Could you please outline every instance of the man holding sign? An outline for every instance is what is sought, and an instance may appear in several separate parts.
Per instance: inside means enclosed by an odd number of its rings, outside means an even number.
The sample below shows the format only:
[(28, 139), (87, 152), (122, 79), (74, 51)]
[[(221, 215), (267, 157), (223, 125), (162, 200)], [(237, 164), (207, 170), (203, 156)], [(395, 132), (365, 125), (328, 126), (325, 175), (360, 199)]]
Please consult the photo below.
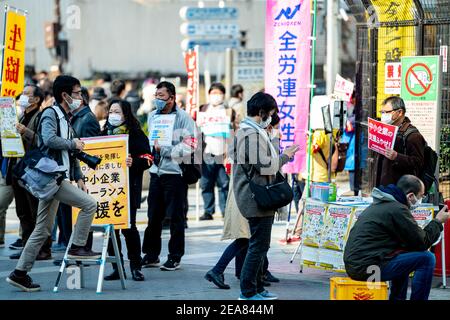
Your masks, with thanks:
[(388, 125), (392, 125), (398, 127), (393, 146), (385, 149), (384, 154), (378, 154), (376, 169), (376, 186), (393, 184), (397, 183), (401, 176), (408, 174), (419, 176), (424, 165), (424, 150), (426, 143), (422, 135), (411, 123), (411, 122), (405, 114), (406, 110), (405, 104), (401, 97), (392, 96), (383, 101), (381, 112), (381, 122)]
[(148, 199), (148, 225), (145, 231), (142, 250), (145, 255), (142, 261), (142, 267), (159, 267), (159, 256), (161, 252), (161, 241), (162, 223), (165, 217), (170, 218), (170, 234), (168, 259), (159, 269), (166, 271), (173, 271), (179, 269), (181, 259), (184, 254), (185, 242), (185, 223), (184, 206), (187, 190), (187, 186), (182, 177), (183, 172), (176, 159), (183, 158), (193, 153), (194, 146), (197, 142), (195, 138), (196, 125), (187, 112), (177, 107), (175, 102), (176, 94), (175, 86), (169, 82), (163, 81), (157, 85), (156, 90), (154, 104), (156, 110), (149, 114), (150, 142), (154, 159), (150, 171), (151, 176)]

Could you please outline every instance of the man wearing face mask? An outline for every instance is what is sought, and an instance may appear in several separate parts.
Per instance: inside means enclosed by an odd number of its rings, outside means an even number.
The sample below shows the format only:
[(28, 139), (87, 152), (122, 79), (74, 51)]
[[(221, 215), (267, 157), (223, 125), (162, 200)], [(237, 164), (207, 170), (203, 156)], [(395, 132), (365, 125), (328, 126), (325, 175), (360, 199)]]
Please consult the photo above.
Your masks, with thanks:
[(347, 273), (353, 279), (359, 281), (365, 281), (378, 270), (379, 281), (392, 281), (390, 300), (406, 300), (409, 276), (413, 271), (411, 300), (427, 300), (430, 292), (435, 264), (435, 256), (427, 250), (438, 240), (443, 228), (442, 224), (448, 220), (449, 216), (447, 207), (442, 208), (432, 221), (423, 229), (416, 223), (410, 211), (420, 204), (425, 191), (422, 181), (417, 177), (410, 175), (403, 175), (395, 185), (391, 184), (385, 187), (374, 188), (372, 194), (374, 201), (367, 209), (363, 211), (350, 232), (344, 252), (344, 261)]
[[(204, 140), (206, 144), (204, 151), (204, 160), (202, 164), (202, 176), (200, 182), (204, 204), (204, 213), (199, 220), (212, 220), (215, 212), (215, 186), (219, 187), (219, 206), (223, 217), (225, 212), (225, 208), (229, 185), (229, 178), (226, 173), (225, 166), (227, 145), (229, 144), (229, 136), (221, 136), (215, 133), (208, 132), (201, 127), (200, 128), (205, 136)], [(206, 117), (213, 117), (220, 112), (224, 112), (230, 118), (230, 126), (229, 131), (233, 128), (232, 124), (235, 117), (235, 113), (233, 109), (226, 106), (224, 102), (225, 94), (225, 87), (220, 83), (213, 83), (209, 89), (209, 104), (205, 105), (200, 108), (200, 113), (204, 112)]]
[[(175, 102), (176, 96), (175, 86), (169, 82), (163, 81), (157, 85), (153, 102), (156, 110), (149, 113), (149, 129), (156, 115), (175, 115), (172, 142), (172, 146), (161, 146), (155, 141), (152, 152), (154, 160), (150, 170), (151, 175), (148, 198), (148, 225), (145, 231), (142, 250), (145, 255), (142, 261), (142, 267), (159, 267), (164, 271), (174, 271), (180, 269), (180, 262), (185, 250), (185, 222), (184, 207), (187, 190), (187, 186), (183, 179), (180, 166), (175, 159), (188, 157), (194, 150), (190, 142), (194, 143), (196, 135), (196, 126), (189, 114), (177, 107)], [(160, 257), (162, 242), (161, 235), (163, 221), (166, 217), (170, 219), (170, 238), (168, 246), (169, 252), (166, 262), (160, 266)]]
[[(399, 127), (395, 142), (394, 149), (388, 149), (385, 156), (378, 154), (376, 165), (376, 186), (382, 185), (395, 184), (403, 175), (408, 174), (419, 176), (424, 164), (424, 150), (426, 143), (423, 137), (417, 129), (412, 125), (410, 120), (405, 116), (406, 108), (403, 99), (397, 96), (393, 96), (388, 98), (383, 102), (381, 112), (381, 121), (384, 123), (394, 125)], [(415, 131), (407, 135), (404, 144), (403, 137), (406, 131), (414, 127)]]
[[(41, 88), (31, 84), (25, 86), (23, 91), (18, 101), (18, 106), (21, 110), (18, 124), (16, 124), (16, 128), (21, 135), (24, 146), (25, 153), (36, 147), (37, 143), (36, 131), (39, 119), (39, 110), (44, 100), (44, 93)], [(24, 188), (19, 185), (18, 179), (12, 176), (12, 170), (17, 162), (16, 159), (11, 159), (7, 176), (7, 180), (10, 181), (14, 191), (14, 195), (16, 206), (16, 213), (20, 221), (22, 232), (22, 242), (25, 244), (33, 231), (36, 224), (37, 210), (39, 201), (30, 193)], [(36, 260), (46, 260), (51, 259), (51, 248), (52, 240), (49, 236), (40, 250)], [(21, 252), (10, 255), (10, 259), (20, 259)]]
[[(68, 252), (68, 257), (72, 259), (99, 259), (102, 255), (85, 248), (86, 242), (92, 221), (97, 208), (97, 203), (94, 198), (87, 194), (78, 160), (74, 157), (72, 153), (84, 150), (84, 143), (78, 139), (74, 139), (73, 130), (70, 125), (69, 120), (70, 113), (79, 108), (82, 103), (81, 96), (81, 86), (79, 80), (70, 76), (61, 75), (56, 78), (53, 85), (53, 93), (56, 102), (53, 106), (46, 108), (43, 112), (37, 129), (38, 145), (42, 152), (55, 160), (59, 166), (63, 166), (65, 170), (64, 178), (60, 183), (58, 190), (52, 199), (39, 201), (36, 225), (23, 250), (20, 258), (15, 269), (7, 278), (7, 282), (27, 292), (40, 291), (40, 286), (34, 283), (28, 273), (32, 268), (42, 244), (47, 240), (53, 227), (58, 206), (60, 201), (74, 207), (81, 209), (74, 228), (72, 245)], [(70, 180), (75, 181), (79, 187), (72, 185)]]
[[(77, 138), (82, 138), (95, 137), (100, 135), (100, 126), (89, 105), (89, 96), (87, 88), (83, 87), (81, 88), (82, 104), (78, 109), (72, 111), (71, 124)], [(72, 207), (63, 203), (60, 203), (57, 216), (58, 226), (60, 230), (58, 242), (63, 251), (66, 246), (67, 246), (72, 232)], [(88, 240), (87, 247), (92, 249), (92, 233), (90, 233)], [(54, 264), (60, 265), (61, 260), (57, 260)]]

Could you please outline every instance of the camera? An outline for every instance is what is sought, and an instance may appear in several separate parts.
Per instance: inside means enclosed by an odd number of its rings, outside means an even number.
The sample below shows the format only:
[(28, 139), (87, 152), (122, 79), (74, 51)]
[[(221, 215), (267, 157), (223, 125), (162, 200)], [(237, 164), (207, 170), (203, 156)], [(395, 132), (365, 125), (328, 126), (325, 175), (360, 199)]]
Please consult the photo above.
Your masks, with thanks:
[(101, 163), (102, 159), (98, 157), (90, 155), (84, 152), (80, 151), (81, 152), (76, 152), (74, 155), (77, 159), (83, 162), (88, 165), (88, 167), (94, 170), (96, 169), (97, 165), (99, 165)]

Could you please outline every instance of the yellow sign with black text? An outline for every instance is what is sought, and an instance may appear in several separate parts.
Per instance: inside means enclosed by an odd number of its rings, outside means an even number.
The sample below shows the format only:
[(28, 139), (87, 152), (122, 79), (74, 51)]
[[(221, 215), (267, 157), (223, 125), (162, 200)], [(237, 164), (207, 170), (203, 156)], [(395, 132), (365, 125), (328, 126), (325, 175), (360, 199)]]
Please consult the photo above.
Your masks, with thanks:
[(25, 62), (26, 25), (26, 16), (14, 11), (7, 11), (5, 15), (6, 17), (4, 39), (4, 52), (2, 66), (1, 96), (6, 97), (15, 97), (23, 91), (24, 84)]
[[(128, 135), (118, 135), (114, 136), (108, 136), (82, 139), (85, 143), (85, 147), (84, 152), (90, 155), (96, 156), (102, 159), (101, 163), (97, 166), (96, 170), (92, 170), (84, 163), (80, 161), (81, 170), (84, 176), (84, 180), (89, 194), (95, 198), (97, 202), (97, 210), (94, 217), (93, 224), (96, 225), (113, 224), (116, 229), (125, 229), (129, 228), (130, 205), (129, 196), (129, 171), (126, 165), (126, 160), (128, 153)], [(73, 223), (75, 223), (79, 210), (73, 207)]]

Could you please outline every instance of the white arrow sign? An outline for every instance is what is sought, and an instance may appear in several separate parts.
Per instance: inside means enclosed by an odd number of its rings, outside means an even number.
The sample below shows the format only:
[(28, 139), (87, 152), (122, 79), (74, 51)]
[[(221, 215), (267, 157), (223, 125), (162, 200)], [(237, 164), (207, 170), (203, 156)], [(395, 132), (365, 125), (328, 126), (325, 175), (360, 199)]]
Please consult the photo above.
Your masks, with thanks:
[(232, 7), (202, 7), (204, 8), (196, 7), (184, 7), (180, 9), (180, 17), (185, 20), (191, 21), (192, 20), (232, 20), (238, 18), (238, 8)]
[(239, 37), (239, 27), (237, 24), (215, 23), (216, 24), (210, 23), (183, 23), (180, 27), (180, 31), (183, 35), (190, 36), (226, 36)]

